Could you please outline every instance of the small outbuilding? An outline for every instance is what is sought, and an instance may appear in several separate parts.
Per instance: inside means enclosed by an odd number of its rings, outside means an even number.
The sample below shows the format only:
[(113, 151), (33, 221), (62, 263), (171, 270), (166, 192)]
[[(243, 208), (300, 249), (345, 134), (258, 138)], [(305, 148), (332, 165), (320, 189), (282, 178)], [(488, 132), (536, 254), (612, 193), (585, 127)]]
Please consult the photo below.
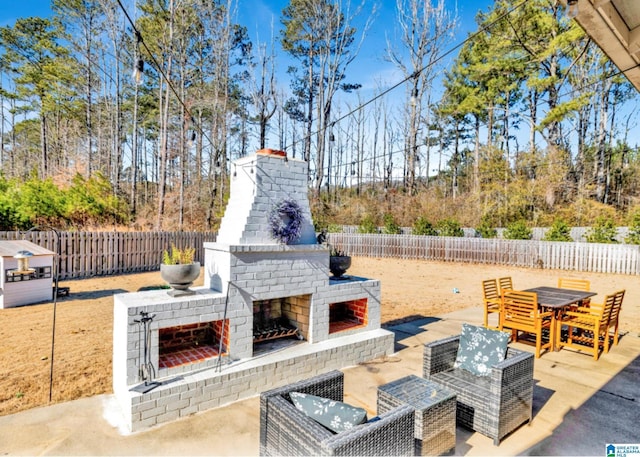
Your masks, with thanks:
[(9, 308), (52, 300), (53, 290), (53, 266), (54, 252), (26, 240), (0, 240), (0, 309)]

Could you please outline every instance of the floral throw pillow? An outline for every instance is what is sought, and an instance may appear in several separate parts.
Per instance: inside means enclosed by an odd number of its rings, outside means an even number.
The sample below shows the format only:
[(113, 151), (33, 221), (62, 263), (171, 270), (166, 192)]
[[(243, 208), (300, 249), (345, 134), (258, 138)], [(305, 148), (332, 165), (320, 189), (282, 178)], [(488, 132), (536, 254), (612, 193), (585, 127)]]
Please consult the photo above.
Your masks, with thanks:
[(471, 325), (463, 323), (457, 355), (454, 366), (464, 369), (478, 376), (489, 376), (491, 367), (505, 359), (508, 343), (510, 339), (510, 334), (508, 333)]
[(352, 428), (367, 421), (367, 414), (365, 409), (352, 406), (345, 403), (304, 393), (295, 392), (291, 392), (290, 397), (295, 406), (309, 417), (315, 420), (333, 432), (338, 433)]

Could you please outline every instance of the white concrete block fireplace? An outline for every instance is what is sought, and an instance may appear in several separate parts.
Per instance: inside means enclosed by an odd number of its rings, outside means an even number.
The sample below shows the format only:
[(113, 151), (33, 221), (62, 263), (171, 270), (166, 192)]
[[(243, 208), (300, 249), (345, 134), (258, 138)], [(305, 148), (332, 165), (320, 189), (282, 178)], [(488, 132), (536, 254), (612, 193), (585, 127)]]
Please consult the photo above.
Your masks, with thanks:
[(337, 279), (330, 276), (328, 247), (317, 243), (307, 196), (307, 163), (286, 157), (281, 151), (263, 150), (254, 155), (237, 160), (232, 165), (231, 194), (216, 242), (205, 243), (204, 287), (193, 288), (193, 295), (170, 296), (165, 289), (114, 295), (113, 388), (130, 431), (136, 431), (255, 395), (265, 390), (334, 369), (338, 369), (393, 353), (393, 333), (380, 328), (380, 281), (352, 276)]

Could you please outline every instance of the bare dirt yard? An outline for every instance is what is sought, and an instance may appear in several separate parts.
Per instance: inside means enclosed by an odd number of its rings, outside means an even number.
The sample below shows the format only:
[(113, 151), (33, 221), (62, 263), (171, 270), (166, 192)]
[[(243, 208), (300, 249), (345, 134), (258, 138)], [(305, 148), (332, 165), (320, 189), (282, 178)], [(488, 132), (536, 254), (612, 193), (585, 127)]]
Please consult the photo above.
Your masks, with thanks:
[[(522, 289), (543, 285), (556, 285), (559, 276), (590, 279), (592, 290), (599, 293), (592, 301), (598, 302), (608, 293), (621, 289), (627, 290), (621, 316), (621, 331), (637, 337), (640, 331), (640, 285), (637, 277), (625, 275), (584, 273), (578, 272), (507, 267), (501, 266), (390, 259), (355, 258), (348, 274), (380, 279), (382, 283), (382, 325), (425, 316), (437, 316), (454, 310), (482, 306), (481, 280), (511, 275), (515, 288)], [(60, 282), (60, 286), (70, 287), (70, 296), (57, 299), (52, 394), (52, 403), (111, 392), (112, 354), (113, 295), (163, 285), (159, 272), (146, 273)], [(0, 416), (49, 404), (49, 386), (52, 346), (53, 302), (0, 311)], [(202, 274), (196, 285), (202, 285)]]

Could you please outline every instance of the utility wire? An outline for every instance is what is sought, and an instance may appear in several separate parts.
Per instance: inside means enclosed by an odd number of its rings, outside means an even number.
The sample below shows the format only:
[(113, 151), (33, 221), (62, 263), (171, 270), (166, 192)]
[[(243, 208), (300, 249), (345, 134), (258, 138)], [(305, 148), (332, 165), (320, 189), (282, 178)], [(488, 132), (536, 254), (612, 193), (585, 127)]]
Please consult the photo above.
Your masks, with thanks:
[[(368, 105), (381, 98), (412, 79), (417, 77), (424, 71), (430, 67), (435, 65), (454, 52), (479, 35), (487, 31), (504, 18), (524, 5), (529, 1), (524, 0), (499, 16), (491, 22), (470, 35), (465, 39), (439, 56), (432, 62), (424, 66), (390, 87), (366, 101), (332, 122), (330, 125), (331, 126), (351, 116)], [(309, 134), (293, 142), (292, 144), (297, 144), (324, 130), (324, 128), (320, 128)]]
[[(505, 12), (488, 24), (477, 31), (470, 35), (464, 40), (448, 50), (429, 64), (424, 66), (420, 69), (361, 104), (356, 107), (331, 123), (332, 126), (336, 123), (341, 121), (352, 115), (379, 99), (385, 96), (408, 81), (419, 76), (423, 71), (436, 64), (473, 39), (480, 34), (490, 29), (498, 22), (527, 3), (527, 0), (524, 0)], [(121, 1), (117, 0), (118, 4), (132, 28), (138, 42), (142, 44), (157, 70), (165, 81), (178, 101), (185, 110), (188, 115), (192, 125), (196, 126), (202, 136), (206, 138), (210, 144), (214, 144), (211, 140), (200, 126), (195, 123), (192, 114), (163, 70), (151, 51), (146, 44), (140, 32)], [(324, 127), (313, 132), (294, 141), (291, 145), (298, 144), (311, 136), (315, 135), (324, 129)], [(289, 145), (284, 145), (286, 150)]]
[[(488, 31), (501, 21), (525, 5), (528, 0), (524, 0), (499, 15), (489, 23), (485, 25), (454, 46), (450, 48), (432, 62), (424, 66), (346, 113), (330, 123), (329, 128), (353, 115), (367, 106), (391, 92), (412, 79), (418, 77), (422, 72), (435, 65), (480, 35)], [(202, 127), (195, 122), (191, 112), (158, 62), (144, 41), (142, 35), (120, 0), (117, 1), (132, 28), (138, 42), (142, 44), (157, 70), (165, 81), (170, 89), (189, 117), (192, 126), (196, 128), (202, 136), (208, 140), (209, 144), (214, 144)], [(624, 70), (620, 70), (612, 73), (599, 80), (578, 88), (574, 88), (569, 92), (559, 95), (563, 97), (569, 96), (599, 83), (604, 80), (609, 79), (628, 72), (640, 66), (639, 63)], [(288, 145), (285, 145), (285, 150), (290, 146), (298, 144), (324, 130), (323, 127), (297, 139)], [(406, 147), (386, 153), (385, 156), (389, 157), (406, 152)], [(371, 158), (363, 158), (355, 161), (351, 161), (351, 165), (358, 164), (363, 164), (374, 159)], [(345, 166), (345, 164), (335, 164), (328, 169), (333, 169)], [(537, 108), (547, 101), (541, 101), (536, 104)]]
[[(609, 79), (617, 77), (637, 68), (640, 68), (640, 64), (635, 64), (625, 69), (614, 71), (601, 77), (597, 80), (583, 85), (579, 87), (574, 87), (570, 90), (566, 92), (558, 94), (558, 99), (572, 96), (572, 95), (593, 87)], [(402, 148), (383, 154), (388, 157), (406, 152), (406, 147)], [(352, 164), (363, 164), (374, 159), (370, 157), (368, 158), (364, 158), (350, 162)], [(549, 102), (545, 100), (539, 100), (535, 106), (537, 108)], [(344, 164), (337, 164), (324, 168), (333, 169), (342, 167), (346, 165)], [(356, 107), (350, 114), (352, 114), (358, 110)], [(341, 120), (348, 116), (342, 116), (340, 119)]]
[(205, 132), (195, 121), (191, 112), (178, 93), (171, 81), (163, 70), (161, 66), (145, 42), (140, 31), (137, 28), (134, 22), (126, 9), (120, 0), (117, 0), (119, 5), (132, 28), (134, 32), (137, 42), (142, 44), (148, 55), (152, 61), (157, 71), (159, 72), (169, 88), (185, 111), (188, 114), (191, 125), (197, 128), (201, 135), (208, 140), (210, 144), (214, 144)]

